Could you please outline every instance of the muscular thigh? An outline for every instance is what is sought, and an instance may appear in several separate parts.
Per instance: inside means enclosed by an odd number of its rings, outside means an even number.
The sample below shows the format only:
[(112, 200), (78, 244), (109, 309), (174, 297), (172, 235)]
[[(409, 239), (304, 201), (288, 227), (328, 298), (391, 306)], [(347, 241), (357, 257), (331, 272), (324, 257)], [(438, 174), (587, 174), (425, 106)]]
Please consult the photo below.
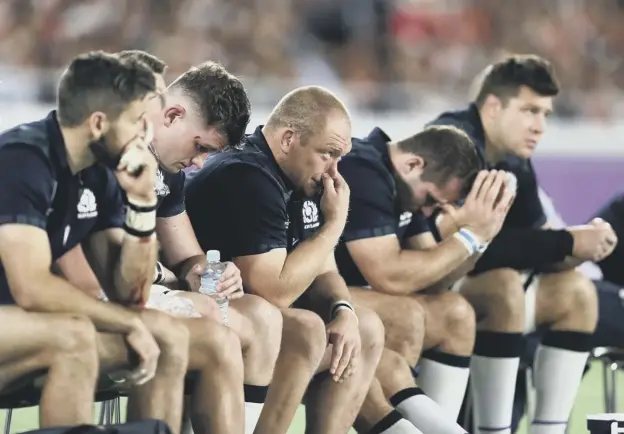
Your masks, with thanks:
[(391, 348), (400, 347), (407, 336), (411, 339), (417, 340), (416, 335), (424, 336), (424, 312), (422, 304), (414, 297), (396, 296), (382, 293), (369, 289), (357, 287), (348, 287), (355, 303), (365, 307), (375, 312), (380, 318), (385, 328), (386, 347)]
[[(73, 321), (70, 315), (35, 313), (27, 312), (16, 306), (0, 306), (0, 321), (3, 330), (0, 336), (0, 389), (11, 389), (12, 383), (28, 374), (40, 372), (48, 366), (54, 353), (62, 350), (64, 333), (68, 333)], [(66, 339), (73, 339), (70, 335)]]

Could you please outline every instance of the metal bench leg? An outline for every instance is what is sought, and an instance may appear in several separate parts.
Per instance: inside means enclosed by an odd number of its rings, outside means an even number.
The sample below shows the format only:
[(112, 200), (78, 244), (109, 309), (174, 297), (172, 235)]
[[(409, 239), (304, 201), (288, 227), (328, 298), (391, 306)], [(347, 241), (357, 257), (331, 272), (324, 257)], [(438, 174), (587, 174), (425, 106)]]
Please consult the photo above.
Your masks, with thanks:
[(11, 429), (11, 425), (12, 415), (13, 409), (7, 409), (6, 412), (5, 426), (4, 433), (6, 434), (10, 434)]
[(617, 390), (616, 377), (617, 371), (619, 367), (616, 363), (612, 363), (610, 367), (611, 371), (611, 398), (611, 402), (610, 413), (616, 413), (617, 403)]

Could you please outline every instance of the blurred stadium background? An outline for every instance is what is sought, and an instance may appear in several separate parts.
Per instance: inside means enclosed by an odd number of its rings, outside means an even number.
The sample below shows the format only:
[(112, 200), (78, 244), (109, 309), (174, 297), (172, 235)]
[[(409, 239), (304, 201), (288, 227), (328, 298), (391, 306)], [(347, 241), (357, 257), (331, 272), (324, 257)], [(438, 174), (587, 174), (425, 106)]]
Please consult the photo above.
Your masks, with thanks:
[[(624, 0), (169, 0), (0, 0), (0, 125), (2, 129), (42, 116), (54, 103), (56, 82), (64, 64), (80, 52), (96, 49), (115, 51), (131, 48), (144, 49), (164, 59), (169, 65), (169, 80), (195, 63), (213, 59), (243, 78), (255, 109), (252, 124), (262, 123), (273, 104), (285, 93), (298, 85), (315, 84), (326, 86), (342, 97), (353, 113), (355, 134), (364, 134), (377, 124), (395, 138), (412, 134), (440, 111), (467, 103), (473, 79), (488, 63), (510, 52), (541, 54), (555, 63), (564, 91), (557, 100), (555, 114), (535, 159), (540, 181), (568, 222), (580, 223), (624, 184), (624, 125), (619, 124), (624, 112)], [(584, 433), (584, 415), (602, 410), (602, 392), (599, 369), (596, 365), (585, 379), (575, 408), (571, 433)], [(13, 425), (14, 432), (34, 427), (37, 423), (34, 411), (19, 411)], [(291, 432), (303, 432), (303, 422), (300, 417)]]

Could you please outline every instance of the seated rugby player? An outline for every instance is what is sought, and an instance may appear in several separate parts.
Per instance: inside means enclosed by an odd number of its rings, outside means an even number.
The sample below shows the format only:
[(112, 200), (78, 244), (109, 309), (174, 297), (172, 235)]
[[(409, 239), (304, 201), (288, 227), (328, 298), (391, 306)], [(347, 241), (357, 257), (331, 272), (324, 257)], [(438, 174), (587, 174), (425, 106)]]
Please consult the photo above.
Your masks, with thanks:
[[(152, 102), (147, 115), (154, 125), (154, 135), (150, 148), (159, 162), (158, 177), (155, 191), (158, 198), (156, 232), (165, 264), (158, 264), (158, 272), (147, 305), (181, 317), (198, 313), (217, 320), (219, 312), (213, 299), (198, 293), (200, 276), (204, 268), (205, 256), (198, 243), (185, 211), (183, 194), (184, 174), (181, 169), (193, 165), (200, 167), (208, 154), (228, 149), (230, 143), (239, 143), (249, 119), (250, 105), (245, 91), (239, 80), (216, 63), (206, 63), (191, 69), (179, 77)], [(239, 270), (233, 263), (229, 263), (218, 289), (220, 296), (230, 298), (229, 326), (240, 337), (245, 367), (246, 420), (248, 425), (255, 425), (272, 376), (280, 342), (282, 318), (279, 310), (260, 297), (243, 294)], [(99, 292), (99, 284), (94, 277), (88, 278), (89, 268), (80, 252), (71, 252), (59, 261), (63, 272), (80, 281), (85, 289), (95, 288), (94, 294)], [(165, 66), (163, 62), (144, 51), (121, 52), (121, 57), (130, 57), (150, 65), (158, 82), (165, 83), (162, 76)], [(218, 413), (222, 400), (202, 400), (207, 413)], [(82, 263), (82, 270), (78, 276), (77, 263)], [(191, 299), (190, 306), (181, 302)], [(182, 288), (195, 292), (177, 291)]]
[[(468, 378), (468, 368), (474, 341), (475, 319), (473, 310), (461, 295), (447, 291), (451, 284), (465, 273), (499, 230), (514, 195), (504, 189), (505, 172), (479, 172), (479, 160), (473, 143), (466, 134), (453, 127), (430, 127), (416, 135), (394, 142), (378, 127), (365, 138), (352, 140), (353, 150), (339, 162), (339, 169), (352, 189), (349, 219), (336, 254), (338, 265), (355, 301), (377, 311), (386, 329), (386, 352), (396, 353), (391, 357), (382, 357), (377, 376), (387, 398), (409, 421), (424, 432), (465, 432), (454, 424), (460, 409)], [(465, 194), (470, 213), (452, 237), (437, 246), (425, 216), (434, 208), (463, 199)], [(397, 368), (384, 367), (385, 362), (401, 357), (403, 371), (417, 364), (423, 349), (418, 381), (423, 390), (445, 410), (446, 418), (430, 410), (431, 404), (422, 404), (424, 398), (408, 376), (408, 382), (395, 383)], [(371, 425), (371, 404), (365, 404), (360, 418), (364, 426)], [(387, 415), (391, 415), (392, 408), (386, 404)]]
[[(534, 55), (509, 57), (488, 67), (474, 102), (466, 109), (442, 114), (431, 124), (456, 126), (470, 135), (487, 167), (511, 171), (517, 179), (517, 195), (502, 229), (461, 286), (461, 292), (473, 306), (479, 320), (475, 349), (471, 364), (471, 374), (477, 433), (496, 432), (509, 433), (513, 398), (523, 333), (534, 329), (536, 325), (547, 325), (550, 329), (540, 344), (534, 366), (534, 379), (537, 389), (536, 409), (532, 427), (532, 433), (564, 433), (585, 364), (597, 318), (596, 291), (591, 281), (573, 269), (584, 260), (599, 260), (611, 254), (617, 238), (609, 226), (601, 223), (561, 230), (549, 230), (539, 201), (536, 177), (530, 158), (545, 130), (553, 99), (560, 91), (550, 63)], [(452, 211), (439, 219), (441, 237), (445, 239), (454, 228), (463, 224), (462, 207), (457, 214)]]
[(254, 432), (258, 434), (286, 433), (297, 408), (305, 394), (308, 433), (348, 433), (369, 387), (383, 347), (383, 328), (377, 316), (371, 311), (353, 304), (347, 287), (337, 271), (333, 253), (347, 218), (350, 189), (337, 171), (337, 161), (350, 150), (351, 123), (346, 108), (333, 94), (319, 87), (304, 87), (292, 91), (278, 103), (265, 124), (246, 137), (242, 151), (221, 153), (208, 159), (202, 169), (189, 175), (185, 189), (187, 211), (202, 249), (219, 249), (223, 258), (234, 261), (240, 269), (246, 291), (261, 296), (282, 310), (283, 320), (281, 348), (264, 408)]

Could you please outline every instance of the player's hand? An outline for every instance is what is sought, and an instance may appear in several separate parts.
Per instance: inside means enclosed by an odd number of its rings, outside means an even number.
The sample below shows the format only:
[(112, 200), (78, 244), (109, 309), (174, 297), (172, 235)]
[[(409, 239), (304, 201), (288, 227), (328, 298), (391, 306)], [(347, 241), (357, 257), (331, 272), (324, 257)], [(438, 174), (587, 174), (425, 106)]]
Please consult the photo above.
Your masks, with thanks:
[(330, 373), (334, 381), (341, 382), (348, 378), (354, 373), (361, 350), (361, 341), (357, 317), (354, 312), (345, 309), (337, 312), (335, 317), (327, 326), (328, 342), (333, 346), (330, 367)]
[(154, 338), (146, 326), (142, 321), (137, 321), (131, 332), (126, 335), (126, 341), (138, 357), (139, 365), (128, 374), (127, 380), (136, 385), (144, 384), (153, 378), (156, 372), (157, 365), (160, 354), (160, 349)]
[(616, 246), (618, 241), (617, 237), (610, 224), (600, 219), (595, 219), (587, 225), (574, 226), (566, 229), (572, 234), (574, 241), (572, 255), (578, 259), (598, 262), (610, 255)]
[(503, 171), (493, 170), (489, 171), (480, 171), (463, 205), (459, 208), (444, 204), (443, 209), (455, 222), (458, 227), (465, 227), (473, 231), (484, 242), (488, 242), (498, 234), (514, 199), (514, 194), (512, 190), (506, 188), (507, 173)]
[(224, 299), (231, 300), (241, 298), (244, 294), (241, 274), (239, 269), (233, 262), (226, 262), (226, 267), (216, 287), (216, 299)]
[(145, 127), (147, 131), (128, 144), (125, 148), (115, 172), (118, 182), (127, 195), (129, 201), (141, 204), (151, 204), (156, 202), (155, 188), (157, 167), (157, 160), (148, 147), (151, 128), (151, 124), (146, 120)]
[(201, 285), (201, 277), (203, 273), (206, 266), (206, 261), (196, 264), (186, 270), (184, 269), (181, 270), (181, 277), (180, 286), (182, 289), (194, 292), (198, 292)]
[(333, 177), (326, 173), (322, 174), (322, 180), (324, 189), (320, 204), (324, 217), (327, 222), (335, 222), (344, 225), (347, 219), (349, 204), (350, 190), (348, 184), (337, 171)]

